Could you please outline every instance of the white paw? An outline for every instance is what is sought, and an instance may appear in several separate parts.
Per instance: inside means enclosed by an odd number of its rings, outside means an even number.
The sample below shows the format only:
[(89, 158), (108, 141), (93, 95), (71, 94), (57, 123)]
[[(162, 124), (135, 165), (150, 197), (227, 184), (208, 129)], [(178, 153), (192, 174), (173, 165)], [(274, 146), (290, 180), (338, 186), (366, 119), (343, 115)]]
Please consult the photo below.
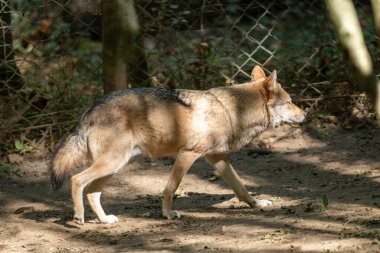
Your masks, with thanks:
[(107, 215), (107, 216), (99, 222), (104, 223), (111, 224), (116, 223), (118, 222), (118, 218), (116, 216), (112, 215)]
[(84, 218), (80, 216), (75, 214), (73, 220), (74, 222), (80, 225), (84, 225)]
[(256, 205), (258, 206), (256, 207), (261, 207), (259, 208), (271, 206), (273, 204), (272, 201), (266, 200), (258, 200)]
[(178, 219), (181, 218), (181, 213), (179, 211), (173, 210), (169, 210), (171, 211), (163, 211), (163, 216), (167, 218), (169, 220), (175, 219), (178, 218)]

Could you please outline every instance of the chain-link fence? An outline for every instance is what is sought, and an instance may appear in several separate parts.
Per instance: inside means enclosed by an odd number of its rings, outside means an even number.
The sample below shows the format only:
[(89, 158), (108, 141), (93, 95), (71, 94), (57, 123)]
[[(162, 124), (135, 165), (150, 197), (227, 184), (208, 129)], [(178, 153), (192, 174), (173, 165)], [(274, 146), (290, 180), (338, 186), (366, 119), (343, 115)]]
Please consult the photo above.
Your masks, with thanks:
[[(345, 101), (359, 95), (352, 96), (352, 86), (346, 82), (350, 80), (330, 22), (323, 1), (299, 1), (295, 0), (277, 1), (258, 1), (234, 0), (230, 1), (184, 0), (175, 1), (163, 0), (140, 0), (135, 3), (143, 33), (144, 49), (150, 77), (149, 83), (154, 86), (203, 89), (215, 86), (228, 85), (249, 80), (251, 69), (257, 64), (269, 72), (277, 68), (280, 81), (305, 105), (317, 109), (323, 99), (336, 107), (339, 100)], [(0, 0), (1, 13), (0, 22), (0, 50), (1, 56), (0, 83), (0, 138), (1, 152), (8, 146), (19, 152), (26, 152), (30, 150), (54, 145), (57, 139), (73, 127), (81, 112), (102, 94), (102, 75), (101, 12), (100, 1), (80, 0)], [(376, 55), (376, 44), (370, 4), (363, 1), (356, 3), (367, 44), (372, 56)]]

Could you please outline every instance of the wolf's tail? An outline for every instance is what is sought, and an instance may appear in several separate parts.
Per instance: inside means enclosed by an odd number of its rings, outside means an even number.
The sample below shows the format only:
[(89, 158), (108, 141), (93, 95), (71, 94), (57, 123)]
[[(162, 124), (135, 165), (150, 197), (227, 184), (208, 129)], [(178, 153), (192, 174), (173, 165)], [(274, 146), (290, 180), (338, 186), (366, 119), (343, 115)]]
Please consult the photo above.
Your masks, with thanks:
[(88, 159), (87, 134), (82, 132), (80, 129), (71, 134), (59, 144), (51, 160), (50, 165), (50, 172), (51, 190), (58, 190), (62, 185), (65, 180), (71, 173), (74, 169), (79, 168), (86, 164)]

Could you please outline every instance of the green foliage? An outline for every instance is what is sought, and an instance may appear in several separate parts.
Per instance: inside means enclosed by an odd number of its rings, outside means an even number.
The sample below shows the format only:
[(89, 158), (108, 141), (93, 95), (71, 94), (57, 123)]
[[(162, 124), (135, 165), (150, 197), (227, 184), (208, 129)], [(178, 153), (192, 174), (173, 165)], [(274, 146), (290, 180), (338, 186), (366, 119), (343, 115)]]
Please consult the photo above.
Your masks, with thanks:
[[(152, 76), (157, 78), (159, 85), (171, 81), (181, 88), (205, 88), (223, 85), (232, 79), (238, 82), (246, 82), (251, 70), (255, 63), (261, 63), (268, 69), (282, 70), (281, 79), (295, 87), (304, 88), (304, 84), (328, 80), (333, 81), (347, 80), (349, 73), (337, 70), (342, 68), (342, 55), (335, 38), (335, 34), (328, 17), (323, 2), (313, 3), (288, 0), (271, 6), (265, 3), (261, 5), (251, 4), (247, 6), (238, 4), (233, 1), (226, 5), (222, 12), (215, 13), (210, 12), (213, 18), (204, 18), (194, 20), (195, 13), (186, 10), (187, 6), (181, 6), (181, 1), (174, 5), (165, 0), (160, 0), (148, 6), (151, 22), (144, 23), (147, 33), (152, 33), (155, 38), (153, 48), (147, 50), (149, 66)], [(356, 6), (364, 24), (370, 24), (371, 16), (363, 13), (371, 13), (366, 4)], [(365, 36), (370, 40), (369, 44), (376, 45), (372, 25), (364, 29)], [(200, 27), (205, 30), (187, 32), (188, 28), (192, 29)], [(270, 10), (271, 15), (261, 15), (265, 8)], [(207, 45), (206, 51), (198, 50), (203, 45)], [(186, 9), (179, 13), (178, 9)], [(178, 22), (175, 18), (182, 20)]]
[[(339, 81), (346, 80), (349, 74), (342, 71), (341, 53), (322, 2), (314, 2), (290, 0), (274, 2), (255, 2), (243, 4), (235, 0), (210, 5), (197, 2), (158, 0), (160, 1), (148, 1), (146, 5), (136, 3), (144, 33), (145, 51), (152, 83), (156, 86), (196, 89), (205, 89), (216, 86), (229, 85), (235, 81), (240, 83), (249, 80), (251, 68), (258, 63), (270, 70), (276, 69), (281, 71), (280, 78), (285, 83), (303, 89), (303, 96), (307, 98), (311, 93), (305, 84), (322, 80)], [(5, 121), (2, 129), (10, 130), (21, 129), (16, 134), (25, 134), (30, 140), (49, 136), (56, 136), (49, 141), (54, 142), (73, 128), (80, 114), (102, 94), (102, 42), (90, 40), (87, 30), (75, 36), (71, 33), (71, 23), (63, 15), (63, 7), (53, 1), (34, 0), (30, 1), (14, 0), (12, 16), (15, 55), (19, 62), (19, 67), (25, 84), (19, 92), (20, 97), (13, 100), (18, 114), (12, 121)], [(363, 27), (364, 35), (371, 51), (376, 49), (369, 4), (358, 4), (357, 8)], [(50, 16), (52, 23), (50, 32), (42, 33), (39, 25), (45, 16)], [(21, 139), (19, 135), (5, 141), (9, 148), (14, 151), (14, 139)], [(333, 90), (324, 86), (315, 88), (328, 95)], [(24, 150), (18, 144), (19, 150)]]
[(22, 154), (29, 152), (31, 152), (33, 150), (33, 146), (28, 145), (23, 143), (19, 140), (15, 140), (15, 147), (17, 151), (18, 152)]
[(275, 202), (279, 200), (279, 197), (277, 196), (273, 196), (269, 199), (273, 202)]
[(15, 143), (15, 148), (18, 150), (22, 150), (23, 149), (23, 145), (20, 140), (16, 140)]
[[(2, 136), (13, 136), (6, 140), (2, 140), (2, 146), (0, 152), (15, 152), (22, 154), (33, 151), (33, 147), (21, 142), (21, 135), (29, 140), (38, 140), (45, 137), (52, 142), (56, 142), (59, 137), (72, 129), (80, 114), (102, 94), (102, 65), (101, 57), (102, 47), (100, 41), (93, 41), (86, 36), (78, 37), (72, 37), (70, 30), (71, 24), (63, 21), (59, 16), (59, 9), (49, 8), (49, 18), (44, 12), (45, 1), (19, 1), (15, 0), (12, 7), (18, 11), (12, 11), (12, 24), (14, 28), (14, 45), (15, 57), (22, 76), (24, 85), (12, 99), (13, 107), (16, 112), (11, 120), (2, 121)], [(45, 17), (52, 22), (47, 32), (42, 32), (40, 24)]]
[(15, 147), (16, 151), (22, 154), (29, 152), (31, 152), (33, 150), (33, 146), (24, 144), (19, 140), (15, 140)]
[(327, 209), (329, 205), (329, 200), (327, 195), (325, 193), (322, 198), (322, 202), (325, 209)]

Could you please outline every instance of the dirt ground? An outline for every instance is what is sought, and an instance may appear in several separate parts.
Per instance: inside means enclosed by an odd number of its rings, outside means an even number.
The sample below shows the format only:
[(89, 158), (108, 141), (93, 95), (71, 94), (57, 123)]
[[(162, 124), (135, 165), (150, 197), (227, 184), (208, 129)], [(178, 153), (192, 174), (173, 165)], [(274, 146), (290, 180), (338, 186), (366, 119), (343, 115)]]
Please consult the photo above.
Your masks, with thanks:
[[(232, 163), (250, 191), (259, 197), (272, 200), (275, 205), (262, 209), (252, 209), (237, 200), (227, 185), (214, 174), (210, 166), (202, 160), (196, 162), (185, 177), (177, 192), (174, 208), (182, 211), (183, 218), (175, 220), (166, 220), (160, 217), (160, 195), (166, 183), (173, 160), (167, 159), (153, 161), (142, 158), (136, 159), (111, 180), (102, 196), (104, 210), (119, 217), (119, 223), (111, 225), (98, 224), (90, 208), (86, 206), (86, 224), (82, 226), (72, 222), (72, 205), (69, 182), (63, 190), (53, 194), (48, 193), (47, 160), (29, 158), (19, 165), (2, 165), (0, 172), (0, 252), (372, 252), (380, 252), (380, 129), (373, 127), (345, 130), (333, 125), (322, 128), (314, 128), (309, 124), (300, 128), (284, 126), (260, 136), (257, 143), (231, 154)], [(258, 148), (258, 143), (270, 150)]]

